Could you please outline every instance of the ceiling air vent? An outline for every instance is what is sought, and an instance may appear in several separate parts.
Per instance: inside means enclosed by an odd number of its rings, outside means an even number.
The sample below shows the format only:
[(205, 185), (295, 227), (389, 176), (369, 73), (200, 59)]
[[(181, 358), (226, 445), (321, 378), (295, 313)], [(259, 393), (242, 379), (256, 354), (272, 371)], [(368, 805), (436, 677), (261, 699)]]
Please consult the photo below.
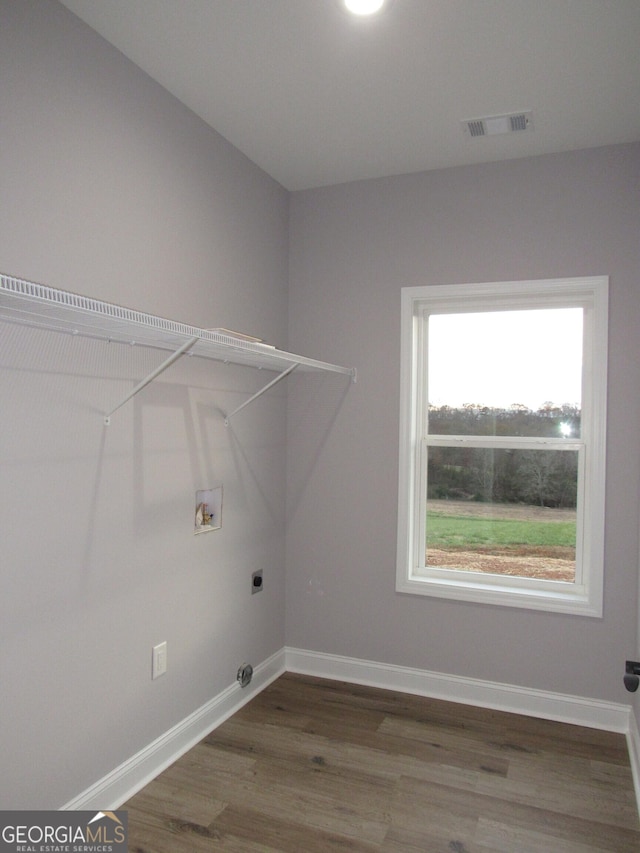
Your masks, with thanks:
[(510, 123), (510, 129), (512, 132), (528, 130), (532, 122), (526, 113), (521, 113), (512, 115), (509, 117)]
[(484, 123), (481, 119), (477, 120), (471, 120), (466, 122), (470, 136), (474, 137), (478, 136), (482, 136), (486, 135)]
[(533, 120), (532, 113), (530, 111), (496, 116), (492, 116), (467, 120), (462, 122), (463, 129), (466, 135), (473, 137), (487, 136), (531, 130), (533, 129)]

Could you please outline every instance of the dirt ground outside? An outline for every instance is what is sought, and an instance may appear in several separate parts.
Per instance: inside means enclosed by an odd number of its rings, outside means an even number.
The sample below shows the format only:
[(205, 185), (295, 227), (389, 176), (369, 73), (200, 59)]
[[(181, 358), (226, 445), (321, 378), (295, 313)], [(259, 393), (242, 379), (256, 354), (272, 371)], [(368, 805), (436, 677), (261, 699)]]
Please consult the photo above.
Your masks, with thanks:
[[(511, 547), (479, 548), (472, 551), (463, 551), (456, 549), (429, 549), (427, 557), (428, 565), (459, 570), (552, 580), (573, 582), (575, 578), (575, 553), (573, 548), (559, 546), (549, 547), (515, 546)], [(509, 519), (556, 522), (576, 520), (576, 510), (505, 504), (490, 504), (461, 501), (429, 500), (429, 510), (451, 516), (489, 517), (499, 519)]]

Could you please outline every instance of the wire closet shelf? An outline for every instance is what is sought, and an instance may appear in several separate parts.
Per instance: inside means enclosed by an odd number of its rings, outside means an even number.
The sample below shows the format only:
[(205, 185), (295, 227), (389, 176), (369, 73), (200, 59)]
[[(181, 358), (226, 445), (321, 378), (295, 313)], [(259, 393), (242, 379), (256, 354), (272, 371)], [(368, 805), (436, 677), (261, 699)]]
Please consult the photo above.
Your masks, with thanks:
[(204, 329), (128, 308), (0, 273), (0, 320), (85, 337), (170, 351), (171, 355), (105, 416), (105, 423), (109, 424), (111, 415), (122, 405), (184, 354), (279, 372), (275, 379), (225, 418), (225, 424), (235, 414), (275, 384), (293, 371), (333, 372), (349, 376), (356, 382), (356, 370), (284, 351), (272, 346), (226, 330)]

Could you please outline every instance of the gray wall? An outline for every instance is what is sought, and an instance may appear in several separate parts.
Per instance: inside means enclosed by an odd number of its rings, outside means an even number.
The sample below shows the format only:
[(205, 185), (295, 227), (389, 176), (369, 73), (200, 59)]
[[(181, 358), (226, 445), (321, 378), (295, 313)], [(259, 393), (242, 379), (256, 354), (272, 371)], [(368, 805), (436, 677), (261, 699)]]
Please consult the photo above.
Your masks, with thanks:
[[(191, 360), (177, 365), (103, 425), (101, 414), (159, 362), (163, 355), (2, 324), (0, 328), (0, 562), (1, 808), (59, 807), (233, 682), (240, 661), (260, 662), (287, 643), (293, 646), (623, 702), (622, 662), (636, 647), (638, 488), (638, 272), (638, 145), (341, 186), (289, 195), (62, 7), (46, 1), (0, 0), (0, 198), (0, 271), (197, 324), (238, 328), (308, 355), (359, 367), (359, 383), (350, 387), (341, 376), (291, 377), (285, 418), (285, 388), (280, 385), (241, 414), (228, 432), (220, 416), (260, 386), (258, 372)], [(610, 403), (605, 618), (593, 620), (396, 595), (394, 588), (397, 476), (400, 286), (594, 274), (611, 275)], [(194, 538), (191, 526), (195, 489), (224, 483), (223, 530)], [(151, 645), (169, 642), (169, 672), (155, 683), (150, 680)], [(266, 589), (251, 597), (248, 576), (257, 566), (265, 569)], [(286, 607), (284, 582), (285, 522), (288, 528)]]
[[(284, 645), (285, 390), (276, 388), (238, 416), (231, 431), (224, 428), (218, 407), (229, 410), (262, 384), (258, 371), (191, 359), (172, 368), (103, 426), (101, 414), (165, 357), (164, 353), (89, 341), (1, 323), (0, 328), (0, 706), (0, 808), (54, 808), (62, 805), (235, 681), (236, 669), (245, 660), (257, 664)], [(42, 0), (0, 0), (0, 199), (0, 271), (203, 326), (239, 328), (286, 347), (288, 197), (284, 190), (62, 7)], [(224, 484), (223, 530), (194, 537), (195, 490)], [(169, 672), (151, 682), (151, 647), (167, 639)], [(250, 573), (263, 567), (266, 588), (258, 597), (250, 595)]]
[[(342, 402), (325, 393), (324, 418), (316, 421), (309, 388), (293, 383), (289, 395), (287, 573), (287, 644), (296, 647), (629, 704), (622, 682), (625, 659), (636, 650), (640, 455), (638, 449), (640, 362), (640, 243), (639, 144), (357, 183), (296, 193), (291, 197), (290, 344), (359, 368), (359, 379)], [(404, 286), (596, 275), (610, 275), (610, 335), (605, 599), (603, 620), (404, 595), (394, 591), (398, 462), (400, 288)]]

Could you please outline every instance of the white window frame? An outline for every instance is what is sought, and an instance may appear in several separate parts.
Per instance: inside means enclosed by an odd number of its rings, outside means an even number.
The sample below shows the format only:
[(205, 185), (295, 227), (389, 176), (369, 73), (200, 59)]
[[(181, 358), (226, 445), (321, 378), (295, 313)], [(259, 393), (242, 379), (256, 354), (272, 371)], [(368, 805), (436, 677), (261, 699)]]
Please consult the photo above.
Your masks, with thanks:
[[(396, 588), (397, 592), (602, 618), (603, 601), (608, 323), (608, 276), (578, 278), (402, 288), (401, 300), (401, 389), (397, 567)], [(574, 583), (510, 577), (425, 566), (426, 470), (426, 449), (423, 435), (427, 421), (427, 316), (434, 313), (460, 313), (574, 307), (584, 308), (581, 438), (544, 440), (560, 449), (579, 451), (576, 574)], [(473, 447), (541, 447), (539, 439), (460, 436), (454, 438)], [(442, 444), (451, 443), (451, 435)]]

